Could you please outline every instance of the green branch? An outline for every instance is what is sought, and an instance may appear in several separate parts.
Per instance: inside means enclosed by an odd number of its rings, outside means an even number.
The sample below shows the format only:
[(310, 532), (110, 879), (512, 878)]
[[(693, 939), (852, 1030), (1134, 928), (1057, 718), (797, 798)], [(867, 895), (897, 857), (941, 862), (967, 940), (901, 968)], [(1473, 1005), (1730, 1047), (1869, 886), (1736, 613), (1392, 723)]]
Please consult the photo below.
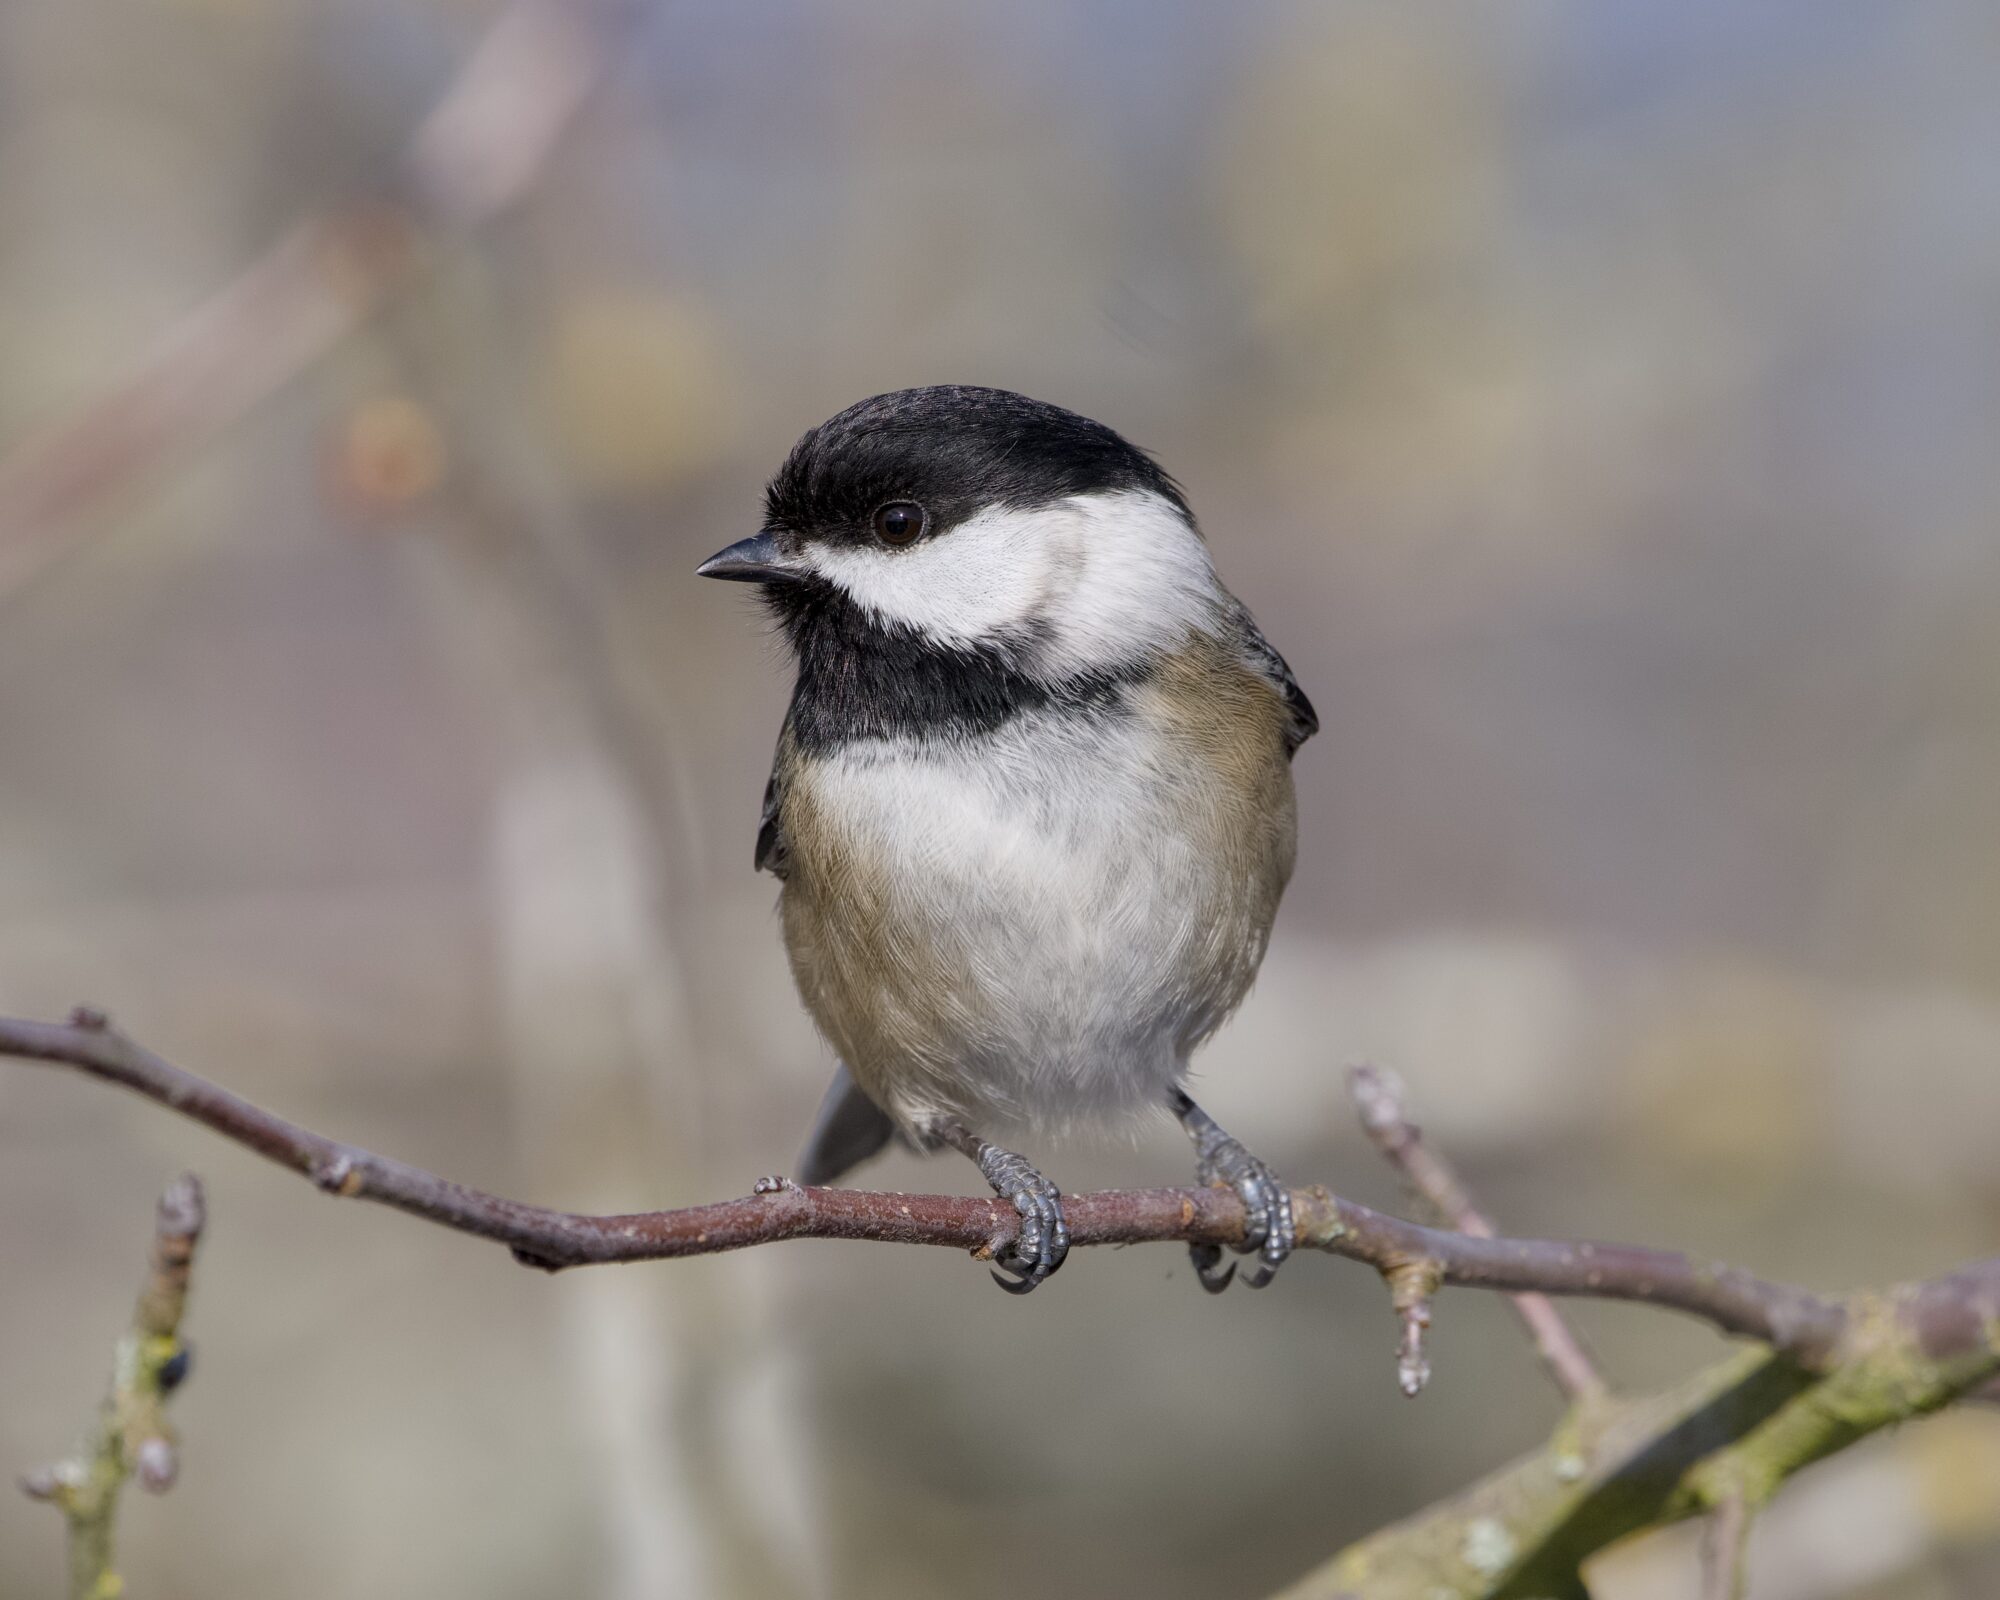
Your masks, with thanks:
[(1752, 1513), (1797, 1472), (1883, 1428), (1932, 1413), (2000, 1374), (2000, 1262), (1916, 1286), (1847, 1300), (1849, 1331), (1829, 1363), (1815, 1371), (1766, 1348), (1742, 1352), (1659, 1396), (1576, 1409), (1546, 1445), (1459, 1495), (1357, 1542), (1277, 1600), (1577, 1600), (1585, 1594), (1579, 1570), (1586, 1559), (1632, 1533), (1719, 1510), (1735, 1501)]
[(119, 1499), (126, 1480), (136, 1475), (142, 1487), (159, 1494), (171, 1486), (177, 1473), (176, 1438), (165, 1416), (168, 1399), (186, 1375), (190, 1349), (179, 1336), (194, 1252), (205, 1220), (203, 1188), (193, 1175), (183, 1175), (168, 1186), (160, 1198), (148, 1275), (137, 1302), (130, 1331), (118, 1343), (111, 1386), (93, 1426), (73, 1458), (27, 1476), (21, 1485), (30, 1496), (55, 1504), (68, 1523), (69, 1600), (115, 1600), (124, 1589), (115, 1567), (115, 1523)]

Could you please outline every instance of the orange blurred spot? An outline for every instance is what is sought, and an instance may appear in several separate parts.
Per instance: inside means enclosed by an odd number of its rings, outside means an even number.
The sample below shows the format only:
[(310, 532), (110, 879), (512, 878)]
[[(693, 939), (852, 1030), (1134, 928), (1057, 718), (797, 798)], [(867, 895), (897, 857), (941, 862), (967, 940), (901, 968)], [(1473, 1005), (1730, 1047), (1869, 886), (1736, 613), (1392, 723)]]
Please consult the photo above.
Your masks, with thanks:
[(343, 506), (362, 515), (381, 516), (401, 510), (433, 493), (443, 481), (449, 463), (443, 433), (428, 408), (404, 396), (386, 396), (363, 402), (350, 412), (336, 445), (331, 463), (332, 491)]

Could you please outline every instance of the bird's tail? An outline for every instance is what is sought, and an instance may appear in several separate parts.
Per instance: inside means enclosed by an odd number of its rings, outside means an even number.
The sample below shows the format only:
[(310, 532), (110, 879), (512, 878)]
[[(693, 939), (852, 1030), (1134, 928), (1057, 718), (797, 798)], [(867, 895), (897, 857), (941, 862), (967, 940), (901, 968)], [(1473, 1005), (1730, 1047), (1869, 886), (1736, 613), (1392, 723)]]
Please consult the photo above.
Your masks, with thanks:
[(797, 1181), (809, 1187), (834, 1183), (856, 1166), (878, 1154), (895, 1135), (895, 1123), (858, 1087), (846, 1066), (839, 1065), (823, 1100), (800, 1159)]

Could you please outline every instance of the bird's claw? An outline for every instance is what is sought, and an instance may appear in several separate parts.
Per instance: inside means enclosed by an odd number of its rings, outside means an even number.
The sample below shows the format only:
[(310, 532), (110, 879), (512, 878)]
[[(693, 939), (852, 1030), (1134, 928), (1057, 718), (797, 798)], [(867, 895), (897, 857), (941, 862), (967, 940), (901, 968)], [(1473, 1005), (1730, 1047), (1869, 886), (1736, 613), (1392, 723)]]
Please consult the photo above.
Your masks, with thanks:
[(1198, 1279), (1203, 1289), (1212, 1294), (1219, 1294), (1226, 1290), (1236, 1275), (1236, 1264), (1232, 1262), (1224, 1266), (1222, 1246), (1211, 1243), (1194, 1242), (1189, 1245), (1189, 1254)]
[(1060, 1190), (1023, 1158), (993, 1145), (983, 1145), (977, 1163), (996, 1194), (1013, 1205), (1022, 1219), (1015, 1237), (996, 1257), (995, 1283), (1013, 1295), (1027, 1294), (1060, 1268), (1069, 1248), (1069, 1230), (1062, 1212)]
[[(1254, 1289), (1265, 1287), (1296, 1247), (1297, 1237), (1289, 1187), (1263, 1161), (1218, 1128), (1203, 1139), (1198, 1149), (1198, 1176), (1204, 1184), (1234, 1189), (1247, 1210), (1242, 1254), (1257, 1256), (1257, 1262), (1242, 1273), (1242, 1282)], [(1235, 1274), (1234, 1264), (1218, 1273), (1222, 1248), (1212, 1244), (1190, 1244), (1190, 1255), (1199, 1280), (1210, 1293), (1221, 1293)]]

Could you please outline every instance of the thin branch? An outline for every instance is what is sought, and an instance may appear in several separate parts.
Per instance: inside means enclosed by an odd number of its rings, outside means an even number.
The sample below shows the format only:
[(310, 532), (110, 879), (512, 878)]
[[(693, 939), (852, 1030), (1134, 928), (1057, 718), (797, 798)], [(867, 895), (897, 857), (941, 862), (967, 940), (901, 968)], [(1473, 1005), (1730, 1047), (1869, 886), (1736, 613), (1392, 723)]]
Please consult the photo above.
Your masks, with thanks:
[(1712, 1513), (1705, 1525), (1702, 1550), (1703, 1600), (1744, 1600), (1748, 1541), (1751, 1524), (1751, 1511), (1748, 1499), (1740, 1490), (1725, 1497)]
[[(1497, 1238), (1497, 1229), (1477, 1207), (1449, 1162), (1423, 1139), (1421, 1128), (1409, 1118), (1398, 1086), (1390, 1076), (1364, 1064), (1350, 1070), (1350, 1090), (1365, 1130), (1414, 1191), (1431, 1203), (1458, 1232), (1481, 1238)], [(1554, 1380), (1572, 1401), (1589, 1405), (1603, 1401), (1610, 1392), (1583, 1345), (1546, 1294), (1520, 1292), (1509, 1297)]]
[[(64, 1025), (0, 1018), (0, 1053), (69, 1066), (142, 1094), (297, 1172), (336, 1196), (374, 1200), (450, 1228), (505, 1244), (524, 1262), (547, 1269), (692, 1256), (799, 1238), (863, 1239), (962, 1248), (987, 1256), (1012, 1242), (1020, 1218), (994, 1199), (873, 1193), (772, 1183), (744, 1198), (678, 1210), (595, 1217), (527, 1205), (462, 1186), (424, 1170), (306, 1130), (164, 1060), (114, 1032), (103, 1014), (85, 1010)], [(1529, 1290), (1659, 1305), (1704, 1319), (1725, 1333), (1760, 1340), (1809, 1365), (1828, 1358), (1847, 1327), (1843, 1306), (1815, 1294), (1673, 1252), (1625, 1245), (1479, 1238), (1427, 1228), (1376, 1211), (1313, 1186), (1292, 1192), (1300, 1243), (1368, 1264), (1386, 1275), (1423, 1263), (1441, 1284), (1515, 1292)], [(1161, 1241), (1242, 1244), (1246, 1218), (1239, 1198), (1224, 1188), (1098, 1192), (1065, 1199), (1072, 1244), (1080, 1246)]]
[[(1835, 1301), (1674, 1254), (1623, 1246), (1480, 1238), (1419, 1227), (1312, 1188), (1293, 1191), (1301, 1243), (1364, 1262), (1389, 1279), (1408, 1318), (1439, 1284), (1585, 1295), (1670, 1306), (1774, 1347), (1733, 1356), (1663, 1396), (1573, 1409), (1548, 1446), (1457, 1496), (1362, 1541), (1286, 1592), (1296, 1599), (1509, 1600), (1582, 1593), (1579, 1563), (1634, 1530), (1712, 1511), (1733, 1493), (1763, 1498), (1784, 1479), (1873, 1431), (1929, 1413), (2000, 1375), (2000, 1258), (1935, 1279)], [(151, 1098), (344, 1196), (370, 1199), (505, 1245), (542, 1268), (694, 1255), (799, 1237), (862, 1238), (993, 1251), (1013, 1240), (1017, 1216), (995, 1201), (801, 1188), (773, 1177), (743, 1199), (675, 1211), (599, 1218), (521, 1205), (299, 1128), (123, 1039), (100, 1013), (82, 1011), (64, 1025), (0, 1019), (0, 1053), (69, 1066)], [(1172, 1240), (1241, 1244), (1246, 1219), (1237, 1196), (1223, 1188), (1092, 1193), (1065, 1202), (1077, 1245)], [(36, 1486), (53, 1495), (59, 1483), (48, 1474)]]
[(1397, 1365), (1399, 1386), (1406, 1397), (1415, 1399), (1427, 1384), (1432, 1372), (1425, 1342), (1432, 1322), (1431, 1298), (1441, 1278), (1436, 1266), (1427, 1260), (1402, 1264), (1384, 1274), (1391, 1293), (1392, 1306), (1398, 1315), (1401, 1329)]
[(426, 226), (469, 227), (488, 222), (519, 200), (538, 178), (560, 136), (601, 76), (610, 57), (609, 0), (520, 0), (488, 31), (457, 78), (414, 134), (395, 175), (391, 195), (338, 205), (297, 224), (236, 278), (166, 331), (113, 387), (72, 415), (52, 423), (0, 461), (0, 598), (17, 589), (71, 547), (76, 519), (184, 449), (228, 426), (308, 368), (369, 317), (390, 289), (421, 259), (419, 239)]
[(21, 1486), (30, 1496), (56, 1504), (67, 1520), (69, 1536), (69, 1593), (72, 1600), (112, 1600), (124, 1587), (115, 1570), (115, 1521), (120, 1492), (133, 1475), (149, 1492), (164, 1493), (178, 1473), (177, 1440), (165, 1416), (166, 1401), (186, 1376), (190, 1353), (179, 1336), (194, 1253), (206, 1219), (201, 1182), (189, 1173), (171, 1182), (159, 1200), (148, 1274), (137, 1301), (131, 1329), (118, 1345), (112, 1383), (95, 1422), (76, 1457), (25, 1476)]

